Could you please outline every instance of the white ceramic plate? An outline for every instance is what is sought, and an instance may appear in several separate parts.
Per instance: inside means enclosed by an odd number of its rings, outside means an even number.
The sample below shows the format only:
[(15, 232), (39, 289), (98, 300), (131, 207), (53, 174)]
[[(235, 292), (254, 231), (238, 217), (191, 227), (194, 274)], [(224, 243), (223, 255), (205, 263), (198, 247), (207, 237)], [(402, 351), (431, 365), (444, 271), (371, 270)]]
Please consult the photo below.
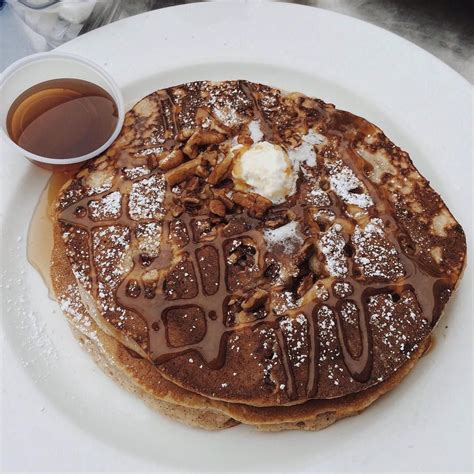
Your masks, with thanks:
[[(472, 277), (469, 268), (437, 331), (435, 347), (399, 387), (362, 414), (317, 433), (291, 432), (264, 435), (244, 426), (216, 433), (191, 429), (160, 416), (106, 377), (77, 345), (55, 303), (49, 299), (41, 279), (26, 261), (26, 237), (30, 217), (49, 174), (31, 165), (20, 157), (2, 152), (2, 214), (4, 234), (2, 260), (4, 304), (2, 335), (3, 357), (3, 466), (3, 470), (110, 470), (291, 471), (338, 470), (447, 471), (470, 470), (472, 375), (471, 345)], [(409, 152), (420, 171), (432, 181), (471, 238), (472, 146), (471, 88), (465, 80), (434, 57), (397, 36), (363, 22), (323, 10), (284, 4), (197, 4), (155, 11), (107, 26), (66, 44), (60, 49), (83, 55), (104, 65), (122, 87), (128, 106), (151, 91), (190, 80), (243, 78), (314, 95), (377, 123), (394, 142)]]

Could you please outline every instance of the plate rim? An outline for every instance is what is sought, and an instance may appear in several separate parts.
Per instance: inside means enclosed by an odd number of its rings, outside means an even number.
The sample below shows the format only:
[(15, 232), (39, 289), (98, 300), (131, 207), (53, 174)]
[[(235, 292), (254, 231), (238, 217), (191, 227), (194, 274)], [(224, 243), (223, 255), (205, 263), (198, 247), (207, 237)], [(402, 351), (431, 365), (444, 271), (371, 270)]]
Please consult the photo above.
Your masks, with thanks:
[[(291, 8), (296, 7), (299, 9), (304, 7), (313, 10), (318, 10), (324, 12), (324, 14), (337, 15), (343, 16), (349, 18), (350, 20), (354, 20), (374, 28), (383, 32), (383, 34), (390, 33), (395, 37), (404, 41), (411, 47), (413, 47), (426, 53), (433, 59), (433, 58), (437, 60), (436, 62), (443, 64), (449, 71), (454, 72), (455, 76), (452, 77), (459, 77), (469, 85), (469, 82), (467, 81), (455, 71), (442, 61), (423, 49), (407, 40), (397, 35), (377, 26), (362, 20), (338, 13), (319, 8), (301, 5), (287, 4), (271, 4), (274, 5), (284, 5), (285, 7), (290, 6)], [(164, 8), (150, 13), (157, 14), (165, 10), (188, 8), (201, 8), (205, 6), (208, 7), (211, 5), (226, 5), (224, 4), (218, 4), (205, 3), (201, 4), (189, 4)], [(111, 27), (122, 22), (129, 21), (137, 17), (131, 17), (107, 26), (103, 29)], [(81, 38), (85, 38), (88, 35), (93, 35), (97, 30), (89, 33)], [(233, 2), (228, 5), (242, 5), (238, 3)], [(58, 50), (67, 49), (67, 48), (62, 47)], [(67, 44), (63, 46), (71, 45), (73, 42)], [(466, 275), (463, 281), (467, 279)], [(266, 4), (267, 8), (270, 4)], [(4, 247), (2, 244), (2, 252)], [(103, 373), (99, 375), (103, 377)], [(311, 436), (311, 434), (307, 434), (307, 436)], [(162, 468), (166, 468), (165, 464)], [(142, 15), (149, 14), (148, 12)]]

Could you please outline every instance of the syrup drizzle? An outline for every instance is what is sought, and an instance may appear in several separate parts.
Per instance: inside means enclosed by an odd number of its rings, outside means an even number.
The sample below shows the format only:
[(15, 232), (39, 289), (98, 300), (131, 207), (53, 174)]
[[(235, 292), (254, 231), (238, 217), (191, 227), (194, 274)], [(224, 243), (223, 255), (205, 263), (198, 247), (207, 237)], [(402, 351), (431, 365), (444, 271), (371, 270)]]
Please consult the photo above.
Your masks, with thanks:
[(50, 263), (54, 244), (53, 239), (53, 225), (51, 211), (51, 207), (58, 195), (62, 187), (72, 176), (72, 172), (55, 172), (51, 177), (41, 194), (39, 200), (32, 217), (28, 231), (27, 254), (27, 258), (29, 262), (38, 272), (47, 286), (49, 298), (55, 300), (54, 292), (52, 286), (50, 271)]
[[(170, 244), (170, 225), (174, 220), (169, 211), (172, 194), (170, 190), (166, 191), (165, 206), (168, 210), (162, 221), (160, 253), (146, 269), (159, 271), (160, 278), (152, 297), (147, 297), (144, 284), (140, 282), (143, 265), (138, 254), (133, 256), (133, 267), (116, 289), (116, 300), (119, 305), (139, 315), (147, 322), (149, 330), (149, 357), (158, 365), (177, 356), (194, 351), (198, 352), (209, 367), (216, 369), (224, 366), (228, 336), (233, 332), (265, 325), (275, 328), (286, 378), (285, 389), (289, 398), (294, 399), (297, 394), (292, 366), (289, 358), (287, 344), (279, 323), (283, 317), (299, 314), (305, 315), (308, 325), (309, 347), (309, 364), (306, 391), (307, 398), (316, 396), (318, 389), (318, 364), (319, 358), (318, 313), (321, 306), (327, 306), (335, 316), (338, 340), (346, 367), (353, 378), (364, 384), (370, 377), (373, 364), (373, 346), (369, 320), (368, 302), (373, 295), (399, 293), (409, 290), (415, 294), (423, 316), (431, 325), (435, 324), (443, 308), (441, 293), (453, 287), (449, 278), (424, 267), (415, 254), (409, 256), (400, 245), (400, 236), (407, 237), (407, 232), (396, 218), (393, 206), (381, 187), (376, 188), (363, 171), (367, 164), (353, 149), (351, 143), (343, 134), (342, 126), (335, 120), (326, 135), (340, 138), (340, 157), (353, 171), (366, 187), (373, 200), (377, 214), (388, 224), (390, 231), (385, 235), (396, 250), (406, 273), (399, 281), (392, 283), (363, 279), (354, 273), (354, 262), (348, 258), (348, 276), (344, 280), (352, 286), (352, 298), (344, 300), (330, 291), (328, 300), (315, 300), (289, 311), (284, 315), (278, 315), (271, 310), (271, 297), (265, 304), (267, 311), (265, 318), (230, 326), (225, 322), (226, 307), (231, 296), (241, 296), (242, 290), (230, 293), (226, 278), (227, 266), (223, 249), (229, 239), (247, 238), (253, 241), (256, 249), (259, 272), (255, 281), (255, 288), (271, 288), (263, 274), (266, 249), (258, 224), (249, 219), (250, 227), (246, 232), (234, 235), (223, 235), (222, 229), (218, 229), (215, 240), (200, 243), (194, 239), (190, 221), (200, 216), (185, 213), (180, 218), (187, 230), (190, 241), (177, 251)], [(171, 309), (191, 307), (199, 307), (205, 313), (206, 333), (199, 342), (177, 347), (171, 346), (166, 331), (166, 314)], [(77, 208), (86, 207), (91, 197), (83, 198), (60, 213), (59, 220), (87, 230), (91, 242), (92, 231), (97, 227), (120, 224), (131, 228), (132, 248), (136, 240), (134, 229), (137, 223), (128, 217), (128, 194), (123, 192), (120, 218), (97, 222), (77, 212)], [(165, 293), (163, 282), (172, 265), (183, 258), (191, 263), (197, 286), (197, 294), (178, 302)], [(197, 255), (201, 249), (212, 246), (218, 256), (219, 274), (215, 292), (205, 292)], [(361, 349), (359, 354), (352, 354), (344, 330), (341, 308), (344, 301), (351, 301), (358, 309)], [(275, 138), (276, 134), (266, 120), (250, 88), (242, 83), (241, 87), (252, 100), (255, 117), (260, 119), (266, 139)], [(172, 106), (167, 108), (162, 103), (162, 115), (169, 129), (179, 130), (173, 102), (168, 94), (159, 98)], [(339, 216), (343, 215), (344, 204), (330, 191), (332, 205), (327, 208)], [(92, 197), (96, 199), (123, 188), (126, 182), (120, 175), (109, 190)], [(92, 252), (90, 250), (90, 260), (92, 291), (96, 295), (98, 286)], [(139, 295), (130, 296), (126, 286), (133, 279), (141, 285)], [(298, 203), (289, 207), (302, 221), (307, 204)], [(122, 154), (118, 161), (122, 167), (129, 161), (132, 166), (134, 159)], [(324, 116), (337, 113), (318, 105), (318, 113)], [(345, 241), (350, 242), (350, 234), (343, 232)], [(314, 233), (307, 239), (316, 239)]]

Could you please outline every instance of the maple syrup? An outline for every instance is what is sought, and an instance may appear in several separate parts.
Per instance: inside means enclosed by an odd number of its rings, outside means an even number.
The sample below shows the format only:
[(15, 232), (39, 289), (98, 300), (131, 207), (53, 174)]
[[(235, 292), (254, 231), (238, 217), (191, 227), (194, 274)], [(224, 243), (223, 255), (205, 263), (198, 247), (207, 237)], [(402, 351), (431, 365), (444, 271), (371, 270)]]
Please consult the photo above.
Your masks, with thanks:
[(27, 258), (29, 262), (38, 272), (44, 281), (48, 289), (48, 294), (51, 299), (55, 299), (51, 279), (50, 269), (51, 257), (54, 243), (53, 226), (51, 211), (52, 204), (58, 195), (61, 188), (72, 176), (71, 172), (58, 172), (53, 174), (43, 190), (32, 217), (28, 231), (27, 246)]
[(30, 152), (43, 157), (57, 159), (65, 159), (83, 156), (97, 149), (107, 141), (114, 131), (118, 120), (118, 112), (116, 103), (109, 93), (99, 86), (90, 82), (82, 80), (65, 78), (46, 81), (38, 84), (24, 91), (13, 103), (9, 110), (7, 117), (7, 129), (10, 137), (17, 145)]

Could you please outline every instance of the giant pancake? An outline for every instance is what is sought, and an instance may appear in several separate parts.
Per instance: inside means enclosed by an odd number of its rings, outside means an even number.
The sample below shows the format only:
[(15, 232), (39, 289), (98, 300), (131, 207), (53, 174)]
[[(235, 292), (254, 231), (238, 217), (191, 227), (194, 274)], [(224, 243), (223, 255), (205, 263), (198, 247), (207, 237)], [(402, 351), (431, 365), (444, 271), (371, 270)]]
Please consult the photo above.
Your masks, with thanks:
[[(54, 207), (55, 243), (52, 266), (54, 288), (65, 313), (84, 343), (118, 380), (170, 415), (200, 427), (219, 428), (242, 422), (268, 429), (317, 429), (365, 408), (402, 379), (422, 354), (464, 267), (466, 248), (464, 232), (439, 196), (418, 172), (407, 153), (395, 146), (377, 127), (363, 119), (316, 99), (245, 81), (203, 82), (162, 89), (142, 99), (127, 115), (122, 133), (105, 154), (90, 162), (61, 189)], [(266, 149), (285, 160), (287, 190), (276, 198), (268, 193), (274, 178), (268, 160), (268, 176), (252, 176), (252, 160), (265, 160)], [(255, 162), (254, 169), (265, 174), (265, 165)]]

